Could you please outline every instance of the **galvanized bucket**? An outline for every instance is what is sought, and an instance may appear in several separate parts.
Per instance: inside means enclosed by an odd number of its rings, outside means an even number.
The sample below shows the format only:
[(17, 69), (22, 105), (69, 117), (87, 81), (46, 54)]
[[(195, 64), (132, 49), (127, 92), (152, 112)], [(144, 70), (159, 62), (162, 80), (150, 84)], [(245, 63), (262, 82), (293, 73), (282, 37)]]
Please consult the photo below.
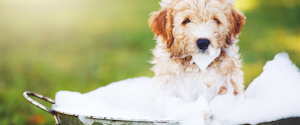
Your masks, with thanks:
[[(53, 109), (45, 107), (46, 106), (42, 105), (31, 98), (30, 99), (29, 95), (32, 96), (37, 97), (53, 104), (55, 104), (55, 101), (49, 98), (39, 94), (33, 92), (27, 91), (26, 90), (23, 94), (24, 97), (32, 104), (53, 115), (56, 125), (107, 125), (180, 125), (180, 122), (175, 120), (156, 120), (136, 119), (131, 119), (113, 118), (109, 117), (91, 116), (79, 116), (79, 114), (71, 114), (53, 110)], [(300, 117), (296, 117), (294, 118), (289, 118), (281, 119), (276, 121), (260, 123), (258, 124), (261, 125), (300, 125)], [(88, 119), (89, 123), (83, 123), (81, 119), (84, 117), (84, 119)]]
[[(94, 125), (180, 125), (179, 121), (173, 120), (156, 120), (136, 119), (132, 119), (114, 118), (107, 117), (93, 116), (82, 116), (78, 114), (71, 114), (54, 110), (50, 108), (48, 108), (29, 97), (29, 95), (32, 96), (37, 97), (46, 101), (50, 103), (55, 104), (54, 100), (39, 94), (33, 92), (27, 91), (26, 90), (23, 94), (24, 97), (32, 104), (51, 114), (54, 117), (56, 125), (69, 125), (67, 124), (74, 125), (83, 125), (87, 124)], [(84, 119), (88, 119), (89, 123), (83, 123), (82, 117), (84, 117)]]

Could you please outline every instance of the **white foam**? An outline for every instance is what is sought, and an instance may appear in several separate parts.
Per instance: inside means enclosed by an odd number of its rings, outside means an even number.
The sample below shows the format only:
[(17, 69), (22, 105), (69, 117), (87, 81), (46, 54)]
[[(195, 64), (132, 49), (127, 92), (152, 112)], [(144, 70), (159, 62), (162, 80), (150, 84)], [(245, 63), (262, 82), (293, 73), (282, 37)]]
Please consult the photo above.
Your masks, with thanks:
[(230, 113), (227, 119), (232, 124), (240, 124), (244, 123), (255, 124), (263, 122), (273, 121), (278, 119), (292, 117), (300, 117), (300, 90), (299, 92), (300, 84), (300, 75), (299, 68), (294, 65), (291, 61), (286, 53), (280, 53), (275, 56), (274, 60), (267, 62), (263, 69), (262, 74), (253, 81), (249, 86), (245, 92), (245, 99), (243, 103), (235, 107), (234, 111)]
[(188, 103), (177, 108), (167, 119), (180, 120), (182, 121), (182, 124), (191, 125), (193, 122), (193, 124), (197, 124), (201, 125), (205, 124), (205, 120), (202, 118), (205, 114), (210, 112), (208, 105), (207, 100), (201, 95), (196, 102), (190, 103)]
[[(263, 69), (263, 73), (251, 83), (245, 93), (235, 96), (229, 93), (224, 95), (217, 95), (209, 104), (203, 96), (200, 96), (196, 102), (188, 103), (182, 105), (175, 109), (166, 119), (181, 120), (183, 125), (200, 124), (254, 124), (272, 121), (284, 118), (300, 116), (300, 90), (300, 74), (299, 70), (290, 60), (286, 53), (280, 53), (275, 56), (274, 60), (267, 62)], [(80, 114), (80, 116), (88, 115), (119, 118), (142, 119), (160, 119), (157, 118), (149, 96), (148, 95), (148, 87), (151, 79), (147, 77), (141, 77), (113, 83), (105, 87), (101, 87), (88, 93), (83, 94), (76, 92), (64, 91), (60, 91), (56, 94), (55, 103), (52, 107), (55, 110), (65, 112), (72, 114)], [(92, 121), (79, 117), (86, 124), (90, 124)], [(233, 91), (232, 86), (229, 86), (228, 91)], [(175, 104), (170, 103), (170, 106), (177, 105)]]
[(119, 82), (112, 83), (107, 86), (99, 88), (93, 91), (83, 94), (76, 92), (64, 91), (60, 91), (56, 93), (55, 101), (56, 103), (51, 107), (55, 110), (65, 112), (72, 114), (77, 114), (89, 116), (96, 116), (111, 117), (124, 118), (147, 119), (158, 119), (154, 116), (154, 112), (150, 100), (147, 93), (150, 80), (150, 78), (146, 77), (139, 77), (141, 78), (136, 78), (124, 80)]
[(211, 62), (220, 55), (221, 49), (215, 49), (210, 46), (209, 45), (208, 51), (209, 51), (208, 55), (207, 53), (199, 53), (192, 56), (192, 61), (196, 63), (199, 68), (200, 68), (203, 73), (204, 71), (205, 73), (206, 69)]
[(94, 122), (94, 120), (86, 118), (85, 116), (79, 115), (78, 118), (84, 125), (92, 125)]

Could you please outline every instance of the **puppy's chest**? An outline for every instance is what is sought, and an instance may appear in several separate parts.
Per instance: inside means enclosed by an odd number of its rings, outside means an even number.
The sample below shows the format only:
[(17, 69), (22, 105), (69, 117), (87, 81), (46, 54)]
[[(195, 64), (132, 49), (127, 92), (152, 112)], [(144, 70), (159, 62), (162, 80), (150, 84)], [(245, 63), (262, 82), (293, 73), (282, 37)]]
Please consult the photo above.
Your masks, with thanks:
[(168, 93), (172, 95), (180, 98), (186, 101), (187, 102), (192, 102), (198, 99), (199, 96), (202, 95), (209, 101), (213, 99), (218, 93), (220, 89), (223, 85), (226, 78), (226, 77), (222, 76), (215, 72), (216, 71), (212, 68), (208, 68), (208, 69), (204, 74), (200, 71), (187, 73), (188, 72), (182, 72), (179, 74), (170, 74), (168, 83), (163, 87)]

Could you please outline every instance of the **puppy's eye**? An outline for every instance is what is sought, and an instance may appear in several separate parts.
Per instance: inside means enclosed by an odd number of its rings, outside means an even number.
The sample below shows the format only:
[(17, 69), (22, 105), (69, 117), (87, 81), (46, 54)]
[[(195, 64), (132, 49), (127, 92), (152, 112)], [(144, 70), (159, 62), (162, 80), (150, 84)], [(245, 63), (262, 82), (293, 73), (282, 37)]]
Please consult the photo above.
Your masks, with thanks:
[(220, 21), (218, 19), (214, 18), (214, 21), (218, 24), (220, 24)]
[(190, 19), (186, 19), (183, 23), (183, 24), (187, 24), (187, 23), (191, 22)]

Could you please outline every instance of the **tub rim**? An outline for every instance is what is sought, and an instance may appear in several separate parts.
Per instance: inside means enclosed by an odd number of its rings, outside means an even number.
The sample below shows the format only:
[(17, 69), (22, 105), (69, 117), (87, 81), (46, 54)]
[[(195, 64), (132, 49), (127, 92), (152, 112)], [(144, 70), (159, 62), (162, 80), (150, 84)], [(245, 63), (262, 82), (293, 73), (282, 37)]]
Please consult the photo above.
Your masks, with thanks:
[(23, 94), (23, 95), (27, 101), (28, 101), (32, 104), (41, 109), (49, 113), (53, 116), (55, 120), (55, 124), (58, 125), (60, 124), (60, 120), (57, 114), (58, 113), (63, 115), (74, 116), (79, 118), (79, 116), (91, 119), (107, 120), (120, 121), (140, 122), (147, 122), (164, 123), (180, 123), (179, 120), (163, 120), (145, 119), (134, 119), (124, 118), (106, 117), (100, 116), (84, 115), (71, 113), (59, 111), (47, 107), (34, 100), (30, 97), (28, 96), (31, 96), (39, 98), (45, 101), (50, 103), (55, 104), (55, 102), (54, 100), (50, 98), (34, 92), (30, 91), (25, 91)]

